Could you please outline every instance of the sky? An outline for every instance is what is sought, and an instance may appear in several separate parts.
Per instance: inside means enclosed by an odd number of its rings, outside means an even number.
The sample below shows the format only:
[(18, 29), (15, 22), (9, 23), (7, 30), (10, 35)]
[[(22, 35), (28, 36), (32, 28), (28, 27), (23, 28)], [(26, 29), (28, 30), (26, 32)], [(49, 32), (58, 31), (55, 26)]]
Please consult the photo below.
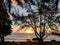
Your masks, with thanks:
[[(11, 16), (11, 14), (15, 13), (13, 14), (21, 16), (23, 15), (24, 16), (29, 16), (27, 15), (32, 13), (31, 12), (27, 12), (28, 9), (30, 9), (30, 7), (25, 8), (25, 7), (22, 8), (21, 6), (17, 5), (18, 3), (16, 1), (12, 0), (13, 3), (12, 4), (11, 10), (9, 14), (10, 14), (10, 18), (12, 20), (16, 19), (12, 17), (14, 16)], [(12, 27), (14, 31), (12, 32), (16, 31), (15, 32), (20, 28), (20, 25), (14, 25), (14, 20), (13, 23)], [(33, 12), (38, 12), (38, 7), (35, 5), (31, 5), (31, 10), (32, 8)], [(59, 0), (58, 7), (60, 10), (60, 0)], [(23, 2), (23, 4), (25, 3), (24, 0), (20, 1), (22, 0), (19, 1)], [(22, 23), (21, 21), (19, 22), (17, 23), (19, 23), (23, 24)], [(27, 4), (28, 5), (24, 5), (25, 6), (29, 5)]]

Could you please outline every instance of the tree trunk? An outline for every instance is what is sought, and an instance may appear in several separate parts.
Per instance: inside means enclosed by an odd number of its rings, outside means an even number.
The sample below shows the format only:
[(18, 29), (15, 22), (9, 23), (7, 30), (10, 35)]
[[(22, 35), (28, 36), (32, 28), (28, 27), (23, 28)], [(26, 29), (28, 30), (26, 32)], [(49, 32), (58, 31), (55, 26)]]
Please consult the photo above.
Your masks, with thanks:
[(4, 35), (1, 35), (1, 42), (4, 42)]

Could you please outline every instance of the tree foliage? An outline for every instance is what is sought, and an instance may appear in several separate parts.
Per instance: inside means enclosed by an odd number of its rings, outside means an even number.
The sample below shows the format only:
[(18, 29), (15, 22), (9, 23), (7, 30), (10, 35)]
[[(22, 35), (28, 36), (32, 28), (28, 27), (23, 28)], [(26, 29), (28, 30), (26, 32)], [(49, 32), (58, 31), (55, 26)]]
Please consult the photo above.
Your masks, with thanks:
[[(56, 26), (60, 24), (59, 22), (60, 22), (60, 19), (59, 16), (56, 17), (58, 10), (57, 10), (58, 9), (58, 2), (59, 2), (59, 0), (24, 0), (25, 1), (25, 4), (20, 4), (16, 7), (21, 6), (21, 8), (23, 8), (22, 10), (25, 8), (26, 9), (26, 11), (28, 14), (27, 17), (24, 16), (25, 14), (23, 15), (23, 14), (21, 14), (19, 15), (19, 14), (17, 16), (15, 14), (11, 14), (14, 17), (14, 21), (20, 20), (19, 21), (22, 21), (23, 23), (27, 23), (25, 22), (28, 17), (30, 19), (30, 22), (33, 28), (34, 27), (34, 30), (35, 30), (36, 35), (39, 38), (43, 39), (44, 36), (45, 36), (45, 28), (47, 24), (50, 29), (56, 31), (58, 30), (58, 26)], [(40, 29), (42, 32), (39, 33), (36, 32), (36, 29), (38, 26), (36, 24), (38, 21), (40, 24), (39, 25), (41, 29)], [(11, 7), (11, 0), (8, 0), (8, 3), (9, 5), (8, 5), (8, 8), (9, 8), (9, 13), (11, 10), (12, 7)], [(18, 3), (21, 3), (17, 1)], [(37, 12), (36, 10), (38, 10)], [(33, 8), (33, 7), (35, 7)], [(23, 12), (21, 11), (21, 12)], [(20, 16), (20, 15), (22, 15)], [(55, 21), (55, 20), (57, 20)], [(42, 28), (43, 27), (43, 29)], [(21, 5), (22, 5), (22, 6)], [(16, 11), (16, 10), (15, 10)], [(35, 11), (36, 11), (36, 12)], [(42, 30), (43, 30), (43, 31)]]
[(1, 5), (0, 10), (0, 38), (1, 40), (2, 38), (1, 42), (3, 40), (2, 37), (3, 39), (5, 35), (6, 36), (10, 34), (11, 34), (12, 30), (11, 29), (11, 22), (9, 18), (9, 16), (6, 9), (5, 8), (3, 2), (3, 0), (0, 0), (0, 7)]

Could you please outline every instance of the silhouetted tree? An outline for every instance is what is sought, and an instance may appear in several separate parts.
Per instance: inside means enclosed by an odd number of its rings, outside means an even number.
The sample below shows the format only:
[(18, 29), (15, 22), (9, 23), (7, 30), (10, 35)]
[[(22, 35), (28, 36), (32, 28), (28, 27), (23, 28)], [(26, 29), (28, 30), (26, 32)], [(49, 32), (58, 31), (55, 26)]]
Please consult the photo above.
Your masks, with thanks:
[[(40, 33), (39, 34), (37, 32), (35, 32), (37, 34), (37, 37), (39, 37), (37, 38), (39, 41), (43, 41), (46, 37), (44, 38), (45, 35), (45, 27), (46, 27), (46, 23), (49, 27), (52, 30), (57, 31), (58, 29), (57, 29), (58, 28), (57, 25), (53, 23), (56, 23), (54, 22), (54, 18), (53, 17), (55, 16), (54, 14), (56, 14), (57, 13), (57, 6), (58, 6), (58, 2), (59, 0), (41, 0), (41, 2), (40, 3), (39, 2), (37, 6), (39, 7), (39, 14), (40, 14)], [(34, 19), (33, 20), (35, 20), (35, 18), (33, 17)], [(36, 24), (36, 21), (34, 23)], [(31, 1), (32, 4), (33, 2)], [(42, 18), (43, 17), (43, 18)], [(44, 20), (44, 21), (43, 20)], [(36, 27), (35, 27), (36, 28)], [(38, 38), (39, 38), (39, 39)]]
[[(49, 27), (51, 30), (57, 31), (58, 29), (57, 29), (58, 27), (55, 25), (56, 21), (55, 21), (56, 19), (54, 19), (54, 17), (55, 15), (53, 15), (57, 13), (57, 6), (58, 6), (58, 2), (59, 2), (59, 0), (24, 0), (27, 5), (26, 5), (25, 8), (27, 7), (28, 9), (27, 9), (27, 14), (29, 12), (28, 16), (31, 22), (31, 25), (34, 28), (35, 34), (36, 35), (38, 41), (39, 40), (39, 41), (43, 41), (45, 38), (44, 37), (45, 36), (45, 27), (46, 27), (46, 23)], [(36, 22), (37, 22), (37, 19), (36, 18), (37, 18), (37, 16), (40, 16), (40, 19), (39, 18), (40, 22), (39, 22), (40, 23), (40, 33), (37, 33), (36, 29), (37, 29)], [(36, 14), (36, 12), (35, 12), (31, 9), (32, 6), (30, 5), (37, 6), (38, 8), (37, 10), (40, 10), (38, 11), (38, 14)], [(13, 17), (15, 17), (17, 20), (19, 19), (20, 20), (20, 18), (21, 18), (21, 21), (24, 20), (24, 17), (20, 17), (18, 16), (18, 18), (16, 18), (17, 16), (14, 15)], [(8, 7), (9, 7), (9, 12), (11, 10), (11, 0), (8, 0), (9, 6)], [(57, 18), (57, 22), (60, 22)], [(18, 2), (18, 1), (17, 1)], [(27, 6), (28, 5), (28, 6)], [(13, 14), (12, 14), (13, 15)], [(23, 22), (24, 23), (24, 22)], [(33, 25), (33, 26), (32, 25)]]
[(1, 5), (0, 10), (0, 36), (1, 42), (4, 42), (4, 36), (6, 36), (10, 34), (11, 34), (12, 30), (11, 29), (11, 22), (9, 18), (9, 14), (8, 16), (7, 11), (5, 7), (4, 6), (3, 1), (5, 0), (0, 0), (0, 7)]

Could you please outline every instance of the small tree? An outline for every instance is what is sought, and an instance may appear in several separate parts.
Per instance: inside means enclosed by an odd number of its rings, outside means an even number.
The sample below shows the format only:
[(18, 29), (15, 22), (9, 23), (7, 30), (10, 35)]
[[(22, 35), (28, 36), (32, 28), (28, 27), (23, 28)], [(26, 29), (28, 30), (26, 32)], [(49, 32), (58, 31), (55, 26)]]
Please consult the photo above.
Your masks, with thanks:
[(0, 10), (0, 36), (1, 42), (4, 42), (4, 36), (6, 36), (10, 34), (12, 32), (11, 27), (11, 22), (9, 18), (9, 14), (8, 16), (7, 11), (3, 5), (3, 0), (0, 0), (0, 7), (1, 5)]

